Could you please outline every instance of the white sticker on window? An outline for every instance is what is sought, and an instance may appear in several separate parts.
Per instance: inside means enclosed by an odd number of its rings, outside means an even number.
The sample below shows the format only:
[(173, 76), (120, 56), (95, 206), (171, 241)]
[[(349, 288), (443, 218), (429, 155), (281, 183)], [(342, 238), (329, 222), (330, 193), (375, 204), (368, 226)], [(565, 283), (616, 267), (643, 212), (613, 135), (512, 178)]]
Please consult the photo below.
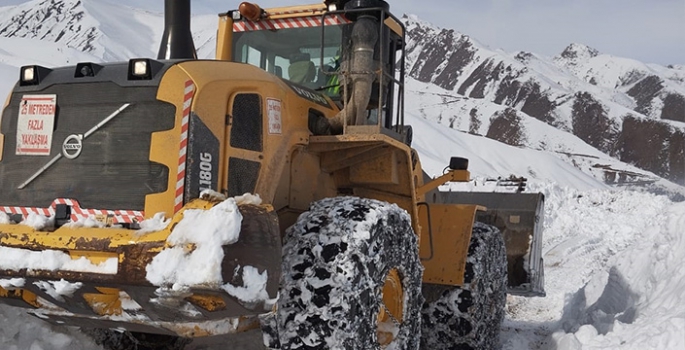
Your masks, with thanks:
[(24, 95), (21, 100), (18, 117), (17, 130), (16, 155), (26, 155), (49, 156), (51, 149), (52, 139), (56, 109), (56, 95)]
[(282, 123), (281, 104), (281, 100), (271, 98), (267, 98), (267, 105), (268, 125), (269, 123), (268, 130), (269, 134), (282, 134)]

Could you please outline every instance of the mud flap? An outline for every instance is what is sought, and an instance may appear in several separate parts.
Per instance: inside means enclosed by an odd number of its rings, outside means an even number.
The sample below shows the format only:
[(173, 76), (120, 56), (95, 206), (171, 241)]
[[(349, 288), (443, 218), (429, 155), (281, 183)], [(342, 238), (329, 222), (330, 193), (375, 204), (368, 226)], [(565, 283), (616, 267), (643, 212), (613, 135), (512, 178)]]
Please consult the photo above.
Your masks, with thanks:
[(508, 265), (508, 294), (524, 296), (545, 296), (544, 285), (544, 264), (542, 256), (542, 236), (544, 209), (544, 195), (539, 193), (490, 193), (468, 192), (435, 192), (430, 195), (435, 203), (456, 204), (473, 204), (485, 206), (488, 210), (476, 212), (476, 220), (497, 227), (504, 235)]

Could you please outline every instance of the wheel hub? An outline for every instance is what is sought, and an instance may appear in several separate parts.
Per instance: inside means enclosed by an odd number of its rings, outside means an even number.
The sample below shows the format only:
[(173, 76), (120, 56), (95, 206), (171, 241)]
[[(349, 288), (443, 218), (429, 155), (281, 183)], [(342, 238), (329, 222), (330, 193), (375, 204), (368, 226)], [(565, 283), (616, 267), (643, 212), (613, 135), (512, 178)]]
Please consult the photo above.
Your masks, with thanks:
[(383, 287), (383, 300), (378, 314), (377, 325), (377, 334), (379, 344), (384, 347), (392, 343), (396, 336), (400, 326), (403, 322), (404, 304), (404, 293), (401, 279), (397, 269), (391, 269), (386, 277)]

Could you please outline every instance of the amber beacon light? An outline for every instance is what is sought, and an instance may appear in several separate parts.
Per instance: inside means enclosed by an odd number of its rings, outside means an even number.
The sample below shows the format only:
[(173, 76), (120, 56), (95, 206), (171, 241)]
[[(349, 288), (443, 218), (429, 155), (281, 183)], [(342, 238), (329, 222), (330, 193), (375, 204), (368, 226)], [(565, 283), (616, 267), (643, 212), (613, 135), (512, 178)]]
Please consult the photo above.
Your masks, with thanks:
[(258, 21), (262, 18), (263, 14), (263, 10), (257, 5), (253, 3), (246, 2), (242, 2), (239, 6), (239, 11), (241, 15), (249, 20), (254, 22)]

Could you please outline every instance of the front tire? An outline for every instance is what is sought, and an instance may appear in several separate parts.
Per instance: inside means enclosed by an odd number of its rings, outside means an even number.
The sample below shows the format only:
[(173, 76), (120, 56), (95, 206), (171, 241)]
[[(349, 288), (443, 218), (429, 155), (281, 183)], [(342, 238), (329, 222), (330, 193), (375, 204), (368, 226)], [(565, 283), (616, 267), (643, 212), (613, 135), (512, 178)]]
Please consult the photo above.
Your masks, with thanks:
[(388, 347), (395, 349), (418, 349), (419, 343), (420, 320), (422, 267), (419, 262), (417, 240), (407, 213), (396, 205), (375, 200), (352, 197), (328, 198), (314, 203), (309, 211), (302, 214), (294, 226), (288, 229), (284, 246), (283, 271), (279, 296), (277, 326), (281, 349), (382, 349)]
[(507, 263), (503, 237), (498, 228), (475, 222), (469, 247), (465, 272), (464, 283), (461, 287), (453, 287), (433, 285), (423, 285), (423, 292), (427, 299), (422, 311), (422, 325), (421, 348), (427, 350), (441, 349), (450, 350), (491, 350), (499, 348), (499, 334), (505, 311), (507, 276)]

